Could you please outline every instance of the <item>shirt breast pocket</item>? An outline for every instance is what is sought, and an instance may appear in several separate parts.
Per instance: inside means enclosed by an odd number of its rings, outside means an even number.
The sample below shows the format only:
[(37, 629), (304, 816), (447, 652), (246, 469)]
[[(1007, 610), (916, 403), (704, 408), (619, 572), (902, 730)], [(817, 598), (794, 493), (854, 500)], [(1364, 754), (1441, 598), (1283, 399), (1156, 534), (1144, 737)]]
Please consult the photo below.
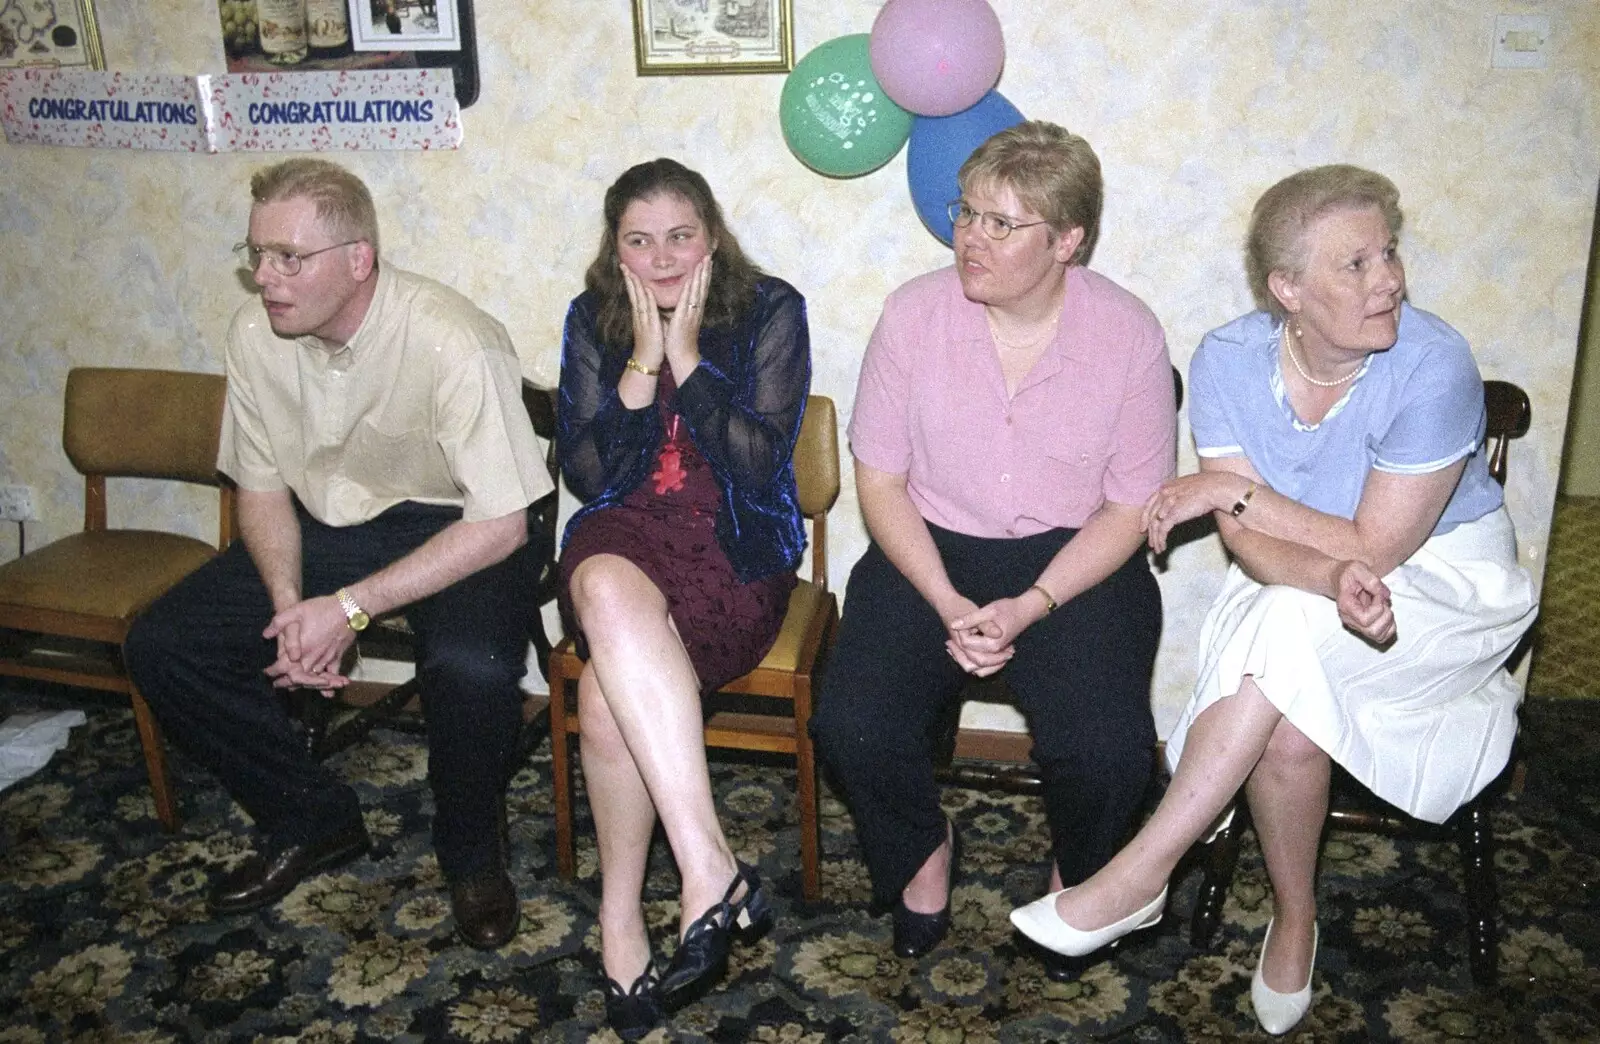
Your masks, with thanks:
[(1103, 501), (1104, 480), (1109, 458), (1108, 448), (1090, 433), (1075, 430), (1069, 423), (1049, 430), (1029, 433), (1030, 451), (1022, 487), (1025, 497), (1022, 510), (1053, 526), (1080, 526)]
[(341, 470), (369, 492), (377, 496), (403, 497), (437, 495), (428, 478), (436, 470), (432, 465), (441, 452), (432, 443), (425, 428), (414, 428), (397, 431), (386, 430), (374, 424), (364, 422), (357, 425), (351, 435)]

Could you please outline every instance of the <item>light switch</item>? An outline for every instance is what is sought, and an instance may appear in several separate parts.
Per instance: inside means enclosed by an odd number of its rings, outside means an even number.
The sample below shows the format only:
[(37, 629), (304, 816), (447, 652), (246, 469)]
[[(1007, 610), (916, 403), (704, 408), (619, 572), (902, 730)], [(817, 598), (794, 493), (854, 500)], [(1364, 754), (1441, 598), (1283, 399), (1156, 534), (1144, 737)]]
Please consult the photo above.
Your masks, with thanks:
[(1498, 15), (1495, 20), (1494, 35), (1491, 54), (1491, 67), (1498, 69), (1542, 69), (1547, 67), (1550, 32), (1550, 18), (1546, 15)]

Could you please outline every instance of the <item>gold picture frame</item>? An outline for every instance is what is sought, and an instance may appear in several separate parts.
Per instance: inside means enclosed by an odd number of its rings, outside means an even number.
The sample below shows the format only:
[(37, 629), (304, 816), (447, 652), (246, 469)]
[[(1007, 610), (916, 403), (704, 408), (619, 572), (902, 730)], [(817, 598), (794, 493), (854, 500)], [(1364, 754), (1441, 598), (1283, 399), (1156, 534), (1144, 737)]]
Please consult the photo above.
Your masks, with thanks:
[(632, 0), (637, 75), (787, 73), (794, 68), (794, 52), (792, 0)]
[(32, 3), (16, 7), (21, 19), (0, 20), (0, 69), (29, 68), (81, 68), (105, 70), (105, 63), (93, 0), (55, 0), (48, 4)]

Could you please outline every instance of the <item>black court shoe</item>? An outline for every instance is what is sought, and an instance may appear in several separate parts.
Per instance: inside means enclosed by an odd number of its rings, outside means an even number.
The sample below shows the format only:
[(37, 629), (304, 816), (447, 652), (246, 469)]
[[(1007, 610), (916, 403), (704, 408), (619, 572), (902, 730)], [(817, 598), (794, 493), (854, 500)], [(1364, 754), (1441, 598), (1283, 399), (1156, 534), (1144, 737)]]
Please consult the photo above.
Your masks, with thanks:
[(950, 823), (951, 851), (947, 882), (947, 900), (943, 910), (930, 914), (918, 913), (910, 910), (901, 898), (893, 909), (893, 950), (899, 957), (912, 959), (919, 958), (937, 947), (947, 935), (951, 924), (953, 890), (958, 878), (961, 853), (960, 835)]
[(663, 1019), (660, 995), (660, 970), (652, 954), (645, 970), (626, 991), (614, 979), (606, 978), (604, 988), (607, 1023), (624, 1041), (634, 1041), (644, 1036)]
[[(771, 917), (770, 903), (754, 868), (736, 859), (737, 871), (722, 900), (715, 904), (689, 926), (661, 980), (660, 992), (668, 1006), (678, 1006), (691, 1000), (710, 987), (725, 971), (733, 937), (752, 938), (766, 927)], [(742, 885), (745, 893), (737, 902), (733, 897)]]

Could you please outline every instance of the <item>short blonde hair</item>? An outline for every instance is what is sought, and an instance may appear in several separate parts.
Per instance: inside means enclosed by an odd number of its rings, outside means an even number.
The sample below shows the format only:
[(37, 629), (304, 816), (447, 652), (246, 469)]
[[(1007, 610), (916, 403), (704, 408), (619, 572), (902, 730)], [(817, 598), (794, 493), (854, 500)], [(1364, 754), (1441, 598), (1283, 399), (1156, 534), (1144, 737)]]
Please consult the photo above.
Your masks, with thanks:
[(251, 198), (258, 204), (302, 198), (311, 200), (326, 231), (337, 238), (367, 241), (377, 254), (379, 241), (376, 213), (370, 192), (360, 178), (339, 165), (320, 159), (298, 158), (285, 161), (258, 171), (251, 178)]
[(1392, 235), (1398, 236), (1403, 222), (1398, 190), (1388, 178), (1364, 168), (1343, 164), (1312, 167), (1284, 178), (1263, 193), (1253, 208), (1246, 244), (1246, 268), (1250, 287), (1258, 306), (1281, 319), (1286, 313), (1269, 287), (1269, 276), (1276, 271), (1296, 279), (1303, 274), (1309, 261), (1310, 248), (1305, 232), (1314, 221), (1329, 211), (1374, 208), (1381, 212)]
[(1103, 201), (1103, 183), (1099, 159), (1086, 140), (1049, 121), (1029, 120), (999, 132), (987, 139), (961, 166), (957, 179), (962, 193), (982, 184), (1009, 187), (1023, 204), (1040, 215), (1057, 235), (1082, 227), (1084, 237), (1068, 264), (1086, 264), (1097, 242)]

